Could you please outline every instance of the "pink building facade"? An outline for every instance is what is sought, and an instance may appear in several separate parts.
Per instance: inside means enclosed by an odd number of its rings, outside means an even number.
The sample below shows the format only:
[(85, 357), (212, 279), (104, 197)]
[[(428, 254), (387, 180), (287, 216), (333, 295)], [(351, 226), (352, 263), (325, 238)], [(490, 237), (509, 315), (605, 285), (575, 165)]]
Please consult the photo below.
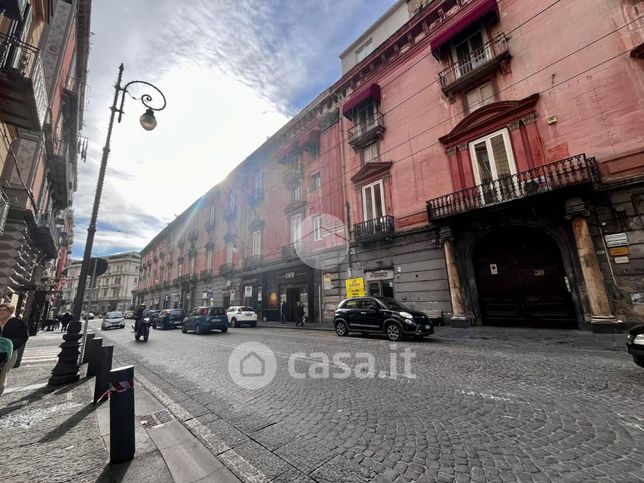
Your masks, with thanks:
[[(139, 300), (155, 305), (188, 307), (204, 303), (253, 305), (267, 319), (277, 319), (280, 302), (305, 303), (309, 320), (330, 320), (337, 302), (346, 296), (346, 279), (362, 279), (367, 295), (392, 296), (455, 325), (520, 325), (609, 330), (644, 319), (643, 250), (644, 174), (643, 53), (644, 31), (635, 2), (625, 1), (520, 2), (487, 0), (408, 1), (410, 20), (335, 83), (248, 158), (226, 180), (201, 198), (144, 249)], [(161, 246), (172, 247), (171, 262), (159, 263)], [(160, 284), (153, 273), (169, 272), (173, 275)], [(181, 250), (176, 242), (186, 230), (191, 233)], [(183, 259), (180, 275), (176, 263)]]

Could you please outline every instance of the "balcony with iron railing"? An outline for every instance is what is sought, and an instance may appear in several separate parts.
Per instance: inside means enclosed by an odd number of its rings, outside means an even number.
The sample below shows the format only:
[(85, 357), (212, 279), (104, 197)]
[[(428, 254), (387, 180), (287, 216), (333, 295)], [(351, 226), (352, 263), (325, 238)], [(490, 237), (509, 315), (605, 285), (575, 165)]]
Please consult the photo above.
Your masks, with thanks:
[(52, 215), (43, 215), (38, 219), (35, 234), (35, 238), (37, 242), (41, 247), (46, 256), (53, 259), (57, 257), (60, 244), (60, 231)]
[(22, 41), (16, 37), (0, 33), (0, 112), (4, 122), (15, 126), (33, 131), (38, 131), (42, 129), (48, 106), (48, 98), (42, 62), (39, 49)]
[(255, 255), (244, 258), (243, 263), (243, 269), (246, 271), (251, 271), (256, 269), (260, 267), (262, 263), (262, 256), (260, 255)]
[(19, 21), (23, 19), (25, 11), (27, 4), (27, 0), (5, 0), (0, 3), (0, 9), (5, 17), (8, 17), (14, 20)]
[(219, 266), (219, 274), (222, 275), (228, 275), (234, 272), (235, 270), (234, 265), (231, 263), (225, 263)]
[(224, 209), (223, 215), (226, 220), (230, 221), (236, 217), (237, 213), (237, 208), (236, 204), (228, 204)]
[(558, 190), (568, 187), (595, 182), (597, 178), (597, 170), (594, 158), (586, 158), (585, 154), (577, 155), (484, 183), (426, 201), (430, 221), (436, 220), (479, 209)]
[(378, 240), (384, 238), (390, 237), (395, 231), (395, 221), (394, 216), (386, 215), (377, 218), (368, 220), (360, 223), (354, 224), (353, 232), (355, 241), (361, 243)]
[(505, 34), (501, 34), (496, 37), (482, 46), (478, 49), (474, 50), (466, 57), (460, 59), (446, 69), (439, 73), (439, 78), (441, 89), (445, 95), (451, 98), (456, 93), (470, 87), (482, 78), (487, 76), (499, 68), (504, 68), (511, 56), (508, 46), (508, 38)]
[(214, 230), (216, 226), (215, 219), (210, 219), (206, 221), (205, 228), (207, 232), (210, 232)]
[(301, 183), (303, 178), (303, 170), (301, 165), (291, 165), (293, 166), (288, 166), (287, 171), (283, 176), (283, 183), (289, 187), (293, 187)]
[(349, 143), (356, 149), (364, 147), (372, 143), (380, 137), (385, 130), (384, 121), (384, 117), (381, 113), (376, 112), (373, 118), (366, 122), (359, 122), (349, 128), (348, 133)]
[(264, 192), (263, 188), (253, 188), (250, 194), (249, 199), (249, 203), (254, 206), (259, 204), (260, 203), (264, 200)]
[(298, 242), (294, 242), (296, 243), (292, 243), (282, 246), (282, 258), (285, 260), (291, 260), (299, 257), (297, 252), (298, 248)]

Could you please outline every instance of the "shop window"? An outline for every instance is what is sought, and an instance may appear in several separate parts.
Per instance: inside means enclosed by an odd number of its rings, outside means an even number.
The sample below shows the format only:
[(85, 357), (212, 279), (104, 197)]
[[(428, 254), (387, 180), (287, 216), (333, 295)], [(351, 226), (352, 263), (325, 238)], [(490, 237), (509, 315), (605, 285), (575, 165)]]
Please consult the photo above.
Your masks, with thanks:
[(467, 92), (465, 95), (468, 112), (472, 112), (477, 109), (491, 103), (495, 100), (493, 88), (491, 83), (488, 82)]
[(362, 150), (362, 160), (363, 164), (365, 164), (378, 161), (379, 154), (378, 147), (378, 143), (374, 142), (366, 146)]
[(377, 182), (367, 185), (362, 188), (363, 200), (363, 221), (367, 221), (380, 218), (384, 216), (386, 212), (384, 198), (384, 192), (382, 180), (377, 181)]
[(369, 296), (376, 297), (394, 297), (394, 287), (393, 281), (389, 280), (385, 280), (381, 281), (377, 281), (369, 282), (367, 291)]

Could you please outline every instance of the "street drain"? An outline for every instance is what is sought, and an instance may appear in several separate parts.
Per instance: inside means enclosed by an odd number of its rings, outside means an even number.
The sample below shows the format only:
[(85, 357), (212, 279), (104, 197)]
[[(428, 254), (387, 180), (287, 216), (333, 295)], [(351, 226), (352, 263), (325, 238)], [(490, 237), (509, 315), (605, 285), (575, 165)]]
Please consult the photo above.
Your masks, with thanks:
[(156, 412), (138, 417), (140, 421), (143, 426), (148, 426), (153, 427), (162, 424), (166, 423), (174, 419), (170, 412), (166, 410), (161, 410)]

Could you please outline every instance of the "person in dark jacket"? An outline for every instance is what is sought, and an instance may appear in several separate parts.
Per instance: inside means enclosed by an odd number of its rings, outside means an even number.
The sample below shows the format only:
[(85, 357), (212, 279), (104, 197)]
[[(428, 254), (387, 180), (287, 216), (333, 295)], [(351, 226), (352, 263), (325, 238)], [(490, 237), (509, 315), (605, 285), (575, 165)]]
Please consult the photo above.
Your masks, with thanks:
[(288, 305), (286, 301), (287, 300), (284, 300), (281, 305), (281, 323), (286, 324), (287, 324), (288, 318)]
[(3, 302), (0, 306), (0, 336), (10, 339), (13, 344), (13, 351), (9, 360), (4, 364), (0, 370), (0, 397), (4, 391), (6, 385), (7, 375), (15, 363), (18, 355), (18, 351), (25, 345), (29, 337), (27, 326), (21, 319), (13, 316), (15, 309), (13, 305)]
[(61, 318), (62, 331), (66, 331), (69, 323), (73, 320), (73, 316), (68, 312), (64, 313)]
[(296, 326), (300, 326), (298, 325), (304, 326), (304, 319), (305, 315), (304, 306), (301, 300), (298, 304), (297, 309), (297, 319)]

